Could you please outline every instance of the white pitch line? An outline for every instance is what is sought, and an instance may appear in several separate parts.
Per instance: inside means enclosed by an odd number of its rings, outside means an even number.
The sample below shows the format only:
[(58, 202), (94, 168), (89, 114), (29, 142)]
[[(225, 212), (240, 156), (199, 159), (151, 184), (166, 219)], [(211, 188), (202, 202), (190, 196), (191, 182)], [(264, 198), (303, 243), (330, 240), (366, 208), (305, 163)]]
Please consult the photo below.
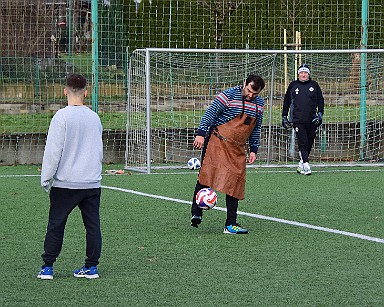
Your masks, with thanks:
[[(246, 168), (253, 169), (249, 174), (272, 173), (296, 173), (296, 171), (291, 169), (297, 166), (283, 166), (289, 168), (291, 168), (287, 170), (283, 169), (279, 169), (272, 167), (264, 167), (250, 166)], [(349, 172), (382, 172), (383, 170), (382, 166), (377, 167), (373, 169), (340, 169), (335, 168), (327, 170), (319, 170), (315, 164), (313, 167), (316, 168), (312, 173), (326, 173)], [(170, 172), (152, 172), (151, 175), (179, 175), (184, 174), (193, 175), (197, 176), (198, 171), (186, 170), (188, 171)], [(38, 174), (24, 175), (22, 174), (18, 175), (11, 174), (7, 175), (0, 175), (0, 178), (25, 177), (39, 177), (42, 175)], [(102, 176), (118, 176), (114, 174), (107, 174), (103, 173)], [(136, 173), (136, 175), (141, 175), (145, 176), (149, 174), (145, 173)]]
[[(383, 168), (367, 169), (341, 169), (333, 168), (335, 169), (322, 170), (316, 167), (316, 165), (312, 167), (316, 169), (314, 171), (312, 168), (312, 174), (317, 173), (331, 173), (354, 172), (383, 172)], [(248, 174), (282, 173), (296, 173), (296, 169), (292, 171), (292, 167), (288, 167), (291, 169), (281, 169), (262, 167), (260, 168), (254, 167), (247, 168)], [(186, 170), (188, 171), (168, 172), (152, 172), (151, 175), (179, 175), (184, 174), (193, 175), (197, 175), (199, 171)], [(137, 173), (143, 176), (147, 175), (147, 173)], [(102, 174), (104, 175), (112, 175), (114, 174)]]
[[(318, 226), (308, 224), (299, 222), (282, 219), (267, 216), (256, 214), (246, 212), (238, 211), (238, 215), (242, 215), (260, 219), (272, 221), (291, 225), (301, 227), (318, 230), (324, 232), (333, 233), (356, 238), (380, 243), (384, 243), (384, 239), (380, 238), (372, 237), (360, 234), (345, 231), (329, 228)], [(102, 188), (124, 192), (152, 198), (160, 199), (174, 202), (186, 204), (190, 205), (191, 201), (187, 201), (168, 197), (157, 195), (145, 193), (133, 190), (114, 187), (106, 186), (102, 186)], [(226, 212), (226, 208), (218, 207), (216, 205), (213, 209)]]
[(17, 177), (40, 177), (41, 175), (39, 174), (37, 175), (0, 175), (0, 178), (6, 178), (10, 177), (8, 178)]
[(162, 196), (150, 194), (145, 193), (128, 189), (118, 188), (117, 187), (101, 186), (102, 188), (119, 191), (129, 193), (147, 197), (165, 200), (181, 203), (187, 204), (191, 204), (191, 202), (186, 201), (178, 199)]
[[(299, 222), (276, 218), (267, 216), (238, 211), (238, 214), (241, 215), (252, 217), (260, 219), (273, 221), (275, 222), (287, 224), (295, 226), (307, 228), (332, 233), (339, 234), (347, 236), (380, 243), (384, 243), (384, 239), (380, 238), (372, 237), (360, 234), (329, 228), (318, 226), (308, 224)], [(174, 202), (186, 204), (190, 205), (192, 202), (173, 198), (145, 193), (137, 191), (132, 190), (106, 186), (102, 186), (102, 188), (113, 190), (154, 198), (166, 200)], [(4, 178), (9, 177), (37, 177), (41, 175), (0, 175), (0, 177)], [(213, 209), (226, 212), (226, 208), (216, 206)]]
[(239, 211), (238, 214), (253, 217), (260, 219), (268, 220), (286, 224), (317, 230), (326, 232), (339, 234), (343, 235), (357, 238), (365, 240), (372, 241), (380, 243), (384, 243), (384, 239), (380, 238), (372, 237), (360, 234), (345, 231), (329, 228), (318, 226), (312, 225), (305, 223), (276, 218), (262, 215), (255, 214), (244, 212)]

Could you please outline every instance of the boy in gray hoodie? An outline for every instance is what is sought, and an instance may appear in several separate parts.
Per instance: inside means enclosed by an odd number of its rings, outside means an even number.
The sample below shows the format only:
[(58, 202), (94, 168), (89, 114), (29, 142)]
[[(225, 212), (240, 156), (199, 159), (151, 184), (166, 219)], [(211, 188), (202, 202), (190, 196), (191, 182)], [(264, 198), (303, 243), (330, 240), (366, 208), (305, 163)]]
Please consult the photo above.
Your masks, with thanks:
[(53, 265), (60, 253), (62, 248), (65, 226), (69, 215), (75, 207), (79, 207), (82, 217), (86, 232), (86, 257), (84, 267), (74, 271), (74, 277), (99, 278), (97, 266), (101, 252), (102, 239), (101, 235), (99, 210), (100, 204), (103, 148), (102, 139), (102, 127), (99, 115), (84, 105), (84, 99), (87, 95), (86, 80), (82, 75), (73, 74), (68, 76), (64, 93), (67, 98), (68, 106), (56, 112), (50, 124), (43, 158), (41, 178), (41, 184), (45, 191), (50, 193), (50, 206), (48, 224), (44, 244), (44, 250), (42, 257), (44, 263), (37, 277), (41, 279), (53, 279)]

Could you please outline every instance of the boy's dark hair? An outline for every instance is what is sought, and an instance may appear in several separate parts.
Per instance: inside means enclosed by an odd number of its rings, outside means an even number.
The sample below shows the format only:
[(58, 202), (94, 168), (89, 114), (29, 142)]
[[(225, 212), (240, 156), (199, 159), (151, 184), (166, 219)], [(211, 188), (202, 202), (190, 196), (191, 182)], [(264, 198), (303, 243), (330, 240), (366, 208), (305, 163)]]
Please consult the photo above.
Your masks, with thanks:
[(85, 77), (79, 74), (72, 74), (67, 77), (66, 84), (67, 88), (74, 92), (76, 92), (85, 89), (87, 84)]
[(251, 74), (247, 77), (246, 81), (246, 85), (251, 84), (252, 89), (256, 91), (257, 92), (259, 92), (264, 89), (265, 85), (265, 81), (260, 76), (252, 74)]

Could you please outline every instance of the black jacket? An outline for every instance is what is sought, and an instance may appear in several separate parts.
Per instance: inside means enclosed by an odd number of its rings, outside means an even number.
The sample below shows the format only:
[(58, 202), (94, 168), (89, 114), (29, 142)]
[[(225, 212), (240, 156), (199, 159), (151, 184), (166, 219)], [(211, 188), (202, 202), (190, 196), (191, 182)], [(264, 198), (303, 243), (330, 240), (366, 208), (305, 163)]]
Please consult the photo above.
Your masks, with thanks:
[(318, 112), (324, 113), (324, 99), (319, 84), (311, 79), (307, 80), (309, 81), (302, 82), (297, 79), (297, 80), (291, 82), (288, 87), (285, 95), (283, 107), (282, 116), (288, 116), (288, 111), (290, 111), (290, 122), (295, 123), (310, 123), (316, 116)]

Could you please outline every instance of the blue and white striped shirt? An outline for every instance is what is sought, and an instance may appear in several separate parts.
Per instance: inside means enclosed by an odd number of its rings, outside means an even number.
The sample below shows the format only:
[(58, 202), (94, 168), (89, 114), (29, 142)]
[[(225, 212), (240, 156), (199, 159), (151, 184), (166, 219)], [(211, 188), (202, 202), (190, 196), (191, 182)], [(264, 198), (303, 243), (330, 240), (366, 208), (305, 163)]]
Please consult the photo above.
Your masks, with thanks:
[[(201, 120), (197, 134), (200, 136), (205, 136), (210, 127), (216, 127), (226, 123), (241, 114), (243, 108), (242, 97), (242, 86), (235, 86), (237, 87), (230, 88), (222, 92), (215, 97), (212, 103), (206, 111)], [(252, 101), (245, 100), (245, 106), (244, 110), (245, 114), (257, 118), (255, 127), (248, 140), (251, 152), (257, 153), (259, 146), (264, 107), (264, 101), (261, 97), (258, 96)]]

